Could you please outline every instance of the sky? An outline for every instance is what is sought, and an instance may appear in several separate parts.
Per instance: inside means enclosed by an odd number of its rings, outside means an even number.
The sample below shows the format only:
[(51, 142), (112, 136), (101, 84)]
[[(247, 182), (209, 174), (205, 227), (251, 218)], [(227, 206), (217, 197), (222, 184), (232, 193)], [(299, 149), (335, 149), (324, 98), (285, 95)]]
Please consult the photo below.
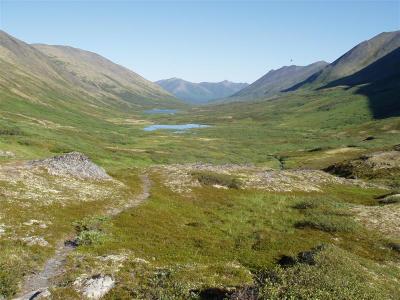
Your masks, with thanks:
[(75, 1), (38, 1), (0, 0), (0, 28), (15, 37), (29, 43), (41, 43), (71, 46), (95, 52), (138, 73), (149, 80), (156, 80), (177, 77), (194, 82), (231, 80), (237, 82), (252, 82), (270, 70), (291, 64), (306, 65), (321, 60), (332, 62), (358, 43), (384, 31), (400, 30), (400, 1), (272, 1), (183, 1)]

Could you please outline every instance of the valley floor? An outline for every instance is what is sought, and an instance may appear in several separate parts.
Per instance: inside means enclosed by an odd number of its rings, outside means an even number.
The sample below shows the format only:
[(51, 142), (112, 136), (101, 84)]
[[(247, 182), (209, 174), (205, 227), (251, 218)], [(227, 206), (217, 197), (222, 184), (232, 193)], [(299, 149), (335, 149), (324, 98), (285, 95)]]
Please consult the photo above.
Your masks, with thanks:
[[(20, 162), (3, 166), (0, 173), (14, 175), (2, 178), (2, 196), (2, 218), (0, 290), (7, 299), (19, 291), (23, 300), (35, 295), (55, 299), (78, 299), (82, 297), (92, 299), (219, 299), (226, 298), (235, 299), (396, 299), (400, 277), (398, 220), (394, 216), (400, 213), (400, 203), (396, 201), (381, 207), (376, 198), (389, 192), (388, 188), (380, 184), (337, 177), (318, 170), (275, 170), (263, 167), (240, 165), (185, 164), (152, 166), (144, 169), (126, 169), (108, 179), (77, 178), (73, 165), (69, 174), (49, 175), (55, 166)], [(370, 212), (382, 212), (388, 207), (387, 216), (372, 220)], [(82, 194), (65, 191), (65, 182)], [(45, 185), (49, 192), (35, 194), (35, 189), (42, 190)], [(62, 192), (63, 198), (54, 197)], [(68, 169), (68, 161), (62, 165)], [(40, 198), (46, 194), (47, 200)]]
[[(178, 111), (175, 115), (150, 115), (136, 111), (117, 114), (107, 113), (89, 117), (74, 111), (68, 118), (35, 109), (25, 102), (19, 106), (1, 101), (0, 123), (0, 298), (11, 299), (38, 291), (35, 298), (66, 299), (370, 299), (399, 299), (400, 269), (399, 195), (400, 155), (400, 119), (396, 117), (377, 120), (369, 114), (367, 99), (341, 89), (334, 89), (316, 96), (305, 93), (274, 101), (248, 103), (244, 111), (242, 104), (207, 106)], [(179, 133), (165, 130), (150, 132), (142, 131), (149, 124), (178, 124), (196, 123), (212, 126)]]

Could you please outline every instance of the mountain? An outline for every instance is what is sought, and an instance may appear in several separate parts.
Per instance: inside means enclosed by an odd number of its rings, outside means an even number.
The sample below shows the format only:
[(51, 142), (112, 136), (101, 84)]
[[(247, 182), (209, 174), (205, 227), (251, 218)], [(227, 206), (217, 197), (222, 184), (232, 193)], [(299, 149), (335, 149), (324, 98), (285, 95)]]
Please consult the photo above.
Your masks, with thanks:
[(82, 87), (99, 96), (115, 98), (121, 98), (127, 101), (136, 97), (151, 100), (156, 99), (171, 98), (171, 96), (158, 86), (126, 68), (116, 64), (105, 58), (95, 53), (67, 46), (54, 46), (39, 44), (34, 44), (33, 47), (46, 55), (51, 60), (71, 75), (71, 79), (81, 83)]
[(397, 80), (400, 80), (400, 47), (387, 54), (359, 71), (352, 74), (353, 75), (346, 76), (330, 82), (321, 88), (327, 88), (342, 85), (353, 86), (362, 84), (378, 82), (383, 80), (387, 81), (392, 78), (397, 78)]
[(174, 95), (178, 98), (190, 103), (203, 103), (211, 101), (217, 99), (224, 98), (230, 96), (249, 85), (246, 83), (236, 83), (228, 81), (216, 82), (205, 82), (195, 83), (187, 81), (177, 78), (170, 78), (172, 79), (160, 80), (156, 82), (160, 86)]
[(271, 97), (279, 94), (283, 91), (305, 80), (315, 73), (321, 70), (329, 64), (323, 61), (321, 61), (305, 66), (299, 66), (293, 65), (289, 66), (285, 66), (279, 69), (270, 71), (262, 77), (242, 90), (232, 96), (234, 98), (248, 98)]
[(354, 47), (318, 73), (318, 72), (314, 74), (303, 82), (290, 88), (290, 90), (295, 90), (307, 86), (316, 87), (325, 85), (338, 79), (352, 75), (387, 55), (393, 51), (400, 47), (400, 31), (395, 31), (393, 32), (384, 32), (366, 41), (364, 41)]
[(162, 103), (178, 103), (175, 98), (157, 85), (143, 78), (137, 74), (94, 53), (66, 46), (30, 45), (11, 36), (0, 30), (0, 82), (1, 92), (31, 101), (49, 105), (51, 100), (66, 100), (72, 102), (80, 101), (82, 105), (108, 106), (145, 106)]

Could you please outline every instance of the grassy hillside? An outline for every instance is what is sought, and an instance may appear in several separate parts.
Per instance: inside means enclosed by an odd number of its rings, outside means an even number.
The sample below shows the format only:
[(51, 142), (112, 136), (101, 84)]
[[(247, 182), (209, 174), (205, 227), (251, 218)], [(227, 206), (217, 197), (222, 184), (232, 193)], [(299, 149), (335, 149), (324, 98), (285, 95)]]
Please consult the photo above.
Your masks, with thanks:
[(293, 86), (305, 80), (315, 73), (323, 69), (328, 63), (321, 61), (305, 66), (298, 66), (292, 65), (283, 67), (279, 69), (270, 71), (262, 77), (247, 87), (232, 96), (229, 100), (233, 99), (240, 100), (271, 97), (276, 96)]
[[(366, 153), (397, 148), (400, 140), (399, 93), (398, 78), (351, 87), (335, 86), (317, 90), (302, 90), (275, 98), (259, 98), (254, 101), (193, 107), (188, 107), (165, 97), (146, 98), (143, 94), (160, 92), (136, 82), (135, 75), (95, 55), (75, 49), (43, 46), (48, 53), (3, 35), (0, 51), (0, 276), (0, 298), (12, 299), (22, 288), (21, 282), (32, 272), (39, 272), (65, 240), (74, 239), (77, 247), (66, 256), (63, 271), (52, 279), (51, 297), (55, 299), (79, 299), (86, 283), (108, 275), (116, 284), (103, 299), (247, 299), (397, 299), (399, 273), (399, 204), (391, 194), (387, 203), (381, 201), (389, 194), (396, 193), (398, 185), (389, 169), (384, 164), (385, 181), (364, 181), (339, 178), (318, 170), (347, 159), (360, 158), (354, 162), (365, 161)], [(26, 161), (72, 151), (83, 152), (108, 172), (114, 179), (102, 181), (55, 175)], [(211, 126), (182, 132), (164, 130), (144, 132), (143, 127), (153, 124), (182, 124), (187, 123), (207, 124)], [(156, 108), (179, 108), (176, 114), (147, 114), (145, 109)], [(119, 95), (123, 90), (128, 91), (125, 98)], [(141, 204), (133, 209), (128, 203)], [(390, 157), (400, 156), (393, 150)], [(375, 185), (390, 182), (390, 186)], [(142, 194), (141, 203), (135, 197)]]
[(359, 71), (390, 53), (400, 47), (400, 31), (395, 31), (393, 32), (384, 32), (372, 38), (357, 45), (319, 72), (315, 74), (301, 83), (292, 87), (291, 90), (295, 90), (304, 86), (318, 86), (327, 84), (332, 81), (337, 80), (343, 77), (349, 76)]
[(100, 56), (100, 55), (87, 51), (66, 46), (54, 46), (37, 44), (32, 46), (48, 56), (50, 60), (69, 74), (69, 79), (80, 84), (87, 91), (93, 96), (118, 100), (123, 100), (134, 103), (139, 100), (151, 102), (159, 100), (165, 101), (172, 100), (173, 96), (168, 93), (157, 85), (151, 82), (146, 80), (137, 74)]
[(81, 50), (68, 47), (39, 45), (31, 46), (1, 31), (0, 36), (0, 61), (1, 67), (0, 78), (1, 92), (40, 105), (49, 105), (54, 98), (58, 101), (66, 100), (70, 102), (79, 103), (84, 109), (89, 107), (93, 110), (106, 108), (119, 109), (156, 106), (160, 104), (176, 106), (180, 103), (172, 96), (158, 86), (121, 66), (119, 66), (96, 54)]

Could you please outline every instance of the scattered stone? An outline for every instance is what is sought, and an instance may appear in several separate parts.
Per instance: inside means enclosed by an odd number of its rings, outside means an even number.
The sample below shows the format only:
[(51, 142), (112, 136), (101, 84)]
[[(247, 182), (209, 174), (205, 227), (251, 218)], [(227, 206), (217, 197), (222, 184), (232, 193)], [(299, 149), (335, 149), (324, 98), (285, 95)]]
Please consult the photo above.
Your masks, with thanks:
[(40, 220), (38, 220), (32, 219), (28, 221), (23, 223), (23, 225), (28, 226), (36, 225), (40, 227), (41, 228), (47, 228), (47, 227), (46, 223)]
[(86, 156), (78, 152), (72, 152), (63, 155), (41, 160), (32, 161), (29, 163), (33, 166), (46, 168), (49, 174), (59, 176), (71, 176), (83, 179), (106, 180), (110, 180), (111, 178), (103, 169), (95, 164)]
[(121, 254), (123, 255), (110, 255), (97, 257), (97, 259), (101, 261), (102, 262), (106, 262), (109, 267), (110, 267), (107, 272), (112, 272), (112, 273), (120, 271), (118, 270), (123, 267), (124, 263), (124, 262), (127, 258), (127, 255)]
[(6, 231), (6, 225), (4, 224), (0, 224), (0, 236), (4, 235)]
[[(105, 175), (109, 180), (86, 180), (89, 178), (78, 177), (69, 175), (63, 176), (49, 176), (49, 171), (44, 167), (43, 162), (13, 162), (5, 163), (0, 165), (0, 180), (2, 183), (0, 186), (0, 193), (7, 202), (26, 208), (32, 205), (49, 205), (53, 203), (58, 203), (62, 205), (76, 201), (82, 202), (87, 201), (96, 201), (102, 199), (108, 199), (112, 198), (115, 203), (125, 201), (126, 197), (126, 188), (124, 184)], [(69, 169), (64, 172), (72, 171)], [(84, 172), (90, 172), (85, 169)]]
[(395, 239), (400, 239), (400, 204), (390, 204), (392, 205), (374, 206), (369, 206), (357, 205), (352, 208), (352, 212), (355, 213), (355, 219), (363, 224), (368, 228), (372, 228), (381, 232), (386, 236), (391, 237)]
[(35, 236), (31, 236), (29, 237), (25, 237), (20, 239), (25, 243), (30, 246), (37, 245), (42, 246), (44, 247), (49, 245), (49, 244), (43, 237)]
[(88, 279), (84, 279), (81, 277), (77, 278), (73, 285), (74, 285), (76, 289), (89, 299), (93, 299), (95, 300), (99, 299), (105, 295), (114, 287), (115, 283), (114, 279), (108, 275), (102, 275), (98, 274)]
[(122, 262), (126, 260), (127, 256), (125, 255), (108, 255), (106, 256), (102, 256), (98, 257), (99, 260), (104, 261), (118, 262)]
[[(373, 186), (359, 180), (352, 180), (341, 178), (319, 170), (274, 170), (270, 169), (266, 170), (262, 168), (249, 165), (222, 165), (200, 164), (177, 164), (157, 167), (163, 175), (163, 184), (175, 192), (182, 193), (189, 193), (193, 188), (202, 187), (199, 182), (192, 174), (199, 171), (213, 172), (219, 174), (236, 176), (241, 183), (241, 188), (261, 189), (270, 191), (279, 192), (305, 191), (306, 192), (321, 191), (324, 185), (331, 184), (340, 184), (355, 185), (363, 187), (368, 187)], [(213, 186), (217, 188), (223, 188), (215, 185)]]
[(11, 157), (15, 157), (15, 154), (13, 152), (9, 151), (0, 150), (0, 157), (11, 158)]
[(144, 259), (140, 258), (134, 258), (133, 261), (137, 263), (146, 264), (150, 264), (150, 262)]
[(226, 186), (220, 185), (218, 184), (214, 184), (213, 187), (219, 189), (230, 189)]

